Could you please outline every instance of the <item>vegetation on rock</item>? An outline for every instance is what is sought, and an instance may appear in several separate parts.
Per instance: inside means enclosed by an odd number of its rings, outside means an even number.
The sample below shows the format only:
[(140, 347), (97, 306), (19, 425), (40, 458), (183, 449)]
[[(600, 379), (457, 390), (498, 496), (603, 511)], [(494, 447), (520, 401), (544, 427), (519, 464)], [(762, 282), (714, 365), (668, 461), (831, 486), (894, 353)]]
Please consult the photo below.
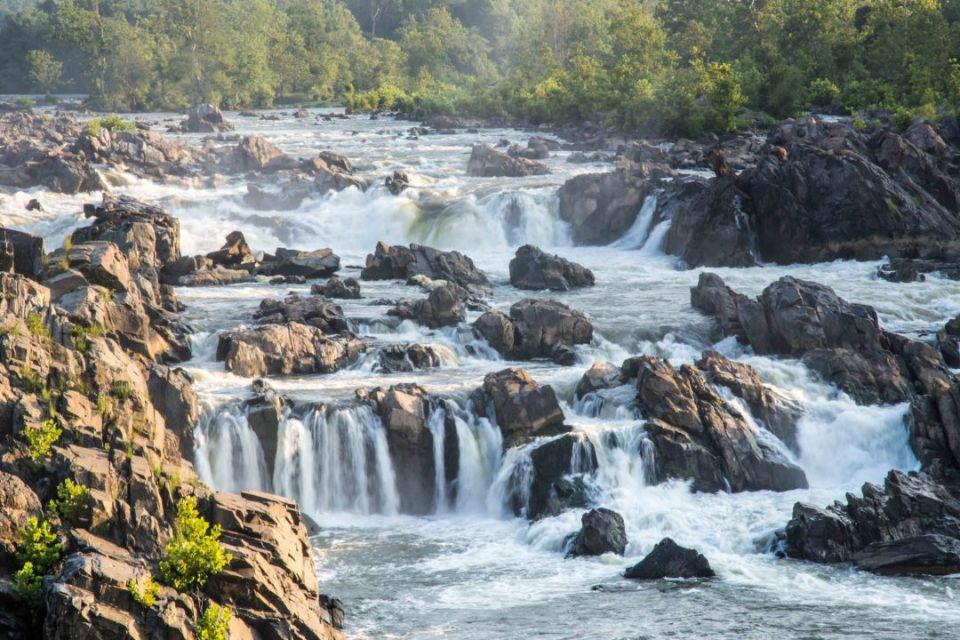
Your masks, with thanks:
[(159, 565), (162, 581), (180, 592), (195, 594), (202, 590), (210, 577), (220, 572), (233, 558), (220, 544), (221, 529), (219, 525), (212, 526), (198, 513), (196, 497), (188, 496), (181, 499), (177, 505), (177, 517), (174, 529), (174, 537), (165, 549), (165, 556)]

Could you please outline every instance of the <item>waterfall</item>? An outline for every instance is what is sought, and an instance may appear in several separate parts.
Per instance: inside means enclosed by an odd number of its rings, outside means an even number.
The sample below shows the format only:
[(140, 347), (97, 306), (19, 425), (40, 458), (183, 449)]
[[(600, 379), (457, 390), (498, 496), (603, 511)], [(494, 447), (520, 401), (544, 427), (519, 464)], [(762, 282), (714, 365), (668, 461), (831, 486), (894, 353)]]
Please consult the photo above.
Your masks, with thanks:
[(202, 416), (194, 430), (197, 470), (201, 478), (216, 489), (229, 492), (237, 492), (243, 490), (271, 490), (263, 449), (259, 440), (249, 424), (242, 406), (233, 402), (217, 412), (208, 412)]
[(658, 198), (655, 193), (646, 197), (639, 213), (633, 224), (621, 238), (609, 245), (614, 248), (628, 250), (634, 250), (643, 248), (650, 235), (651, 228), (657, 208)]
[(442, 407), (437, 407), (428, 415), (427, 426), (431, 433), (433, 444), (433, 454), (435, 469), (434, 479), (435, 483), (435, 512), (440, 513), (446, 511), (448, 504), (447, 492), (445, 436), (446, 432), (446, 410)]
[(457, 496), (456, 501), (457, 512), (476, 512), (485, 510), (487, 495), (497, 470), (501, 466), (502, 450), (502, 432), (486, 418), (478, 418), (473, 410), (452, 412), (459, 455), (459, 471), (456, 483)]

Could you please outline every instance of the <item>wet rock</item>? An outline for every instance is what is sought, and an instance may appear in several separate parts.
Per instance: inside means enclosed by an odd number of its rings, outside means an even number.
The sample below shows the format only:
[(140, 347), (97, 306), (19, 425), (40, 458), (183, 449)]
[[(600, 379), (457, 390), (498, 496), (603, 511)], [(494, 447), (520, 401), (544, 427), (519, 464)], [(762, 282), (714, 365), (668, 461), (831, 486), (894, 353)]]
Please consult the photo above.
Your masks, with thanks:
[(311, 287), (311, 294), (323, 296), (327, 298), (338, 299), (360, 299), (361, 295), (359, 282), (353, 278), (348, 278), (342, 279), (337, 277), (333, 277), (323, 284), (316, 284)]
[(884, 575), (948, 575), (960, 572), (960, 539), (939, 535), (922, 535), (893, 541), (872, 543), (854, 556), (855, 565), (860, 569)]
[(302, 251), (278, 248), (274, 256), (265, 256), (259, 272), (266, 275), (289, 275), (302, 276), (306, 278), (329, 278), (340, 269), (340, 258), (329, 249), (321, 249), (313, 251)]
[(582, 398), (589, 394), (603, 389), (607, 389), (619, 386), (625, 382), (625, 380), (621, 373), (621, 368), (606, 362), (597, 362), (588, 369), (578, 383), (575, 392), (576, 398)]
[(388, 176), (385, 180), (385, 185), (390, 193), (394, 195), (398, 195), (408, 188), (410, 187), (410, 179), (407, 173), (396, 170), (392, 176)]
[(512, 157), (505, 153), (498, 151), (487, 145), (474, 145), (467, 167), (467, 175), (473, 177), (523, 177), (550, 174), (550, 169), (545, 165), (530, 159)]
[(614, 172), (601, 174), (584, 174), (568, 180), (559, 190), (559, 214), (561, 219), (570, 224), (574, 241), (580, 245), (606, 245), (620, 238), (634, 223), (646, 197), (651, 194), (653, 189), (649, 182), (649, 175), (626, 169), (620, 169)]
[(206, 254), (206, 258), (214, 263), (214, 265), (227, 268), (252, 268), (256, 263), (251, 249), (247, 243), (242, 232), (238, 231), (234, 231), (227, 235), (225, 243), (220, 250)]
[(223, 157), (222, 164), (224, 170), (231, 172), (250, 172), (255, 171), (272, 172), (282, 169), (289, 169), (297, 167), (297, 162), (273, 144), (260, 136), (245, 136)]
[(293, 322), (312, 326), (318, 328), (326, 334), (336, 334), (349, 331), (350, 326), (340, 306), (318, 296), (304, 297), (294, 293), (282, 300), (269, 298), (262, 301), (258, 310), (254, 313), (254, 317), (261, 325), (282, 324)]
[(449, 286), (441, 286), (432, 290), (426, 300), (402, 303), (388, 311), (388, 315), (414, 320), (423, 325), (432, 328), (438, 328), (446, 326), (457, 326), (460, 322), (464, 321), (466, 316), (464, 307), (456, 290)]
[(648, 425), (648, 434), (656, 448), (656, 473), (660, 482), (669, 478), (684, 478), (692, 480), (695, 489), (703, 491), (729, 490), (733, 492), (763, 490), (783, 491), (807, 487), (806, 475), (781, 452), (773, 449), (755, 433), (745, 418), (726, 403), (708, 383), (699, 370), (687, 365), (675, 369), (664, 361), (651, 357), (638, 358), (637, 404), (652, 423)]
[(654, 580), (668, 578), (711, 578), (716, 575), (710, 566), (708, 560), (701, 554), (695, 550), (679, 546), (670, 538), (663, 538), (641, 562), (626, 570), (624, 576), (629, 579), (646, 580)]
[(442, 358), (436, 347), (431, 345), (415, 344), (404, 345), (398, 344), (385, 347), (379, 351), (378, 356), (379, 369), (385, 373), (411, 373), (417, 370), (441, 367)]
[(250, 330), (231, 331), (221, 335), (217, 350), (217, 361), (223, 361), (227, 371), (246, 377), (253, 377), (273, 375), (302, 375), (333, 372), (343, 367), (366, 349), (366, 345), (358, 339), (348, 335), (329, 337), (319, 328), (294, 322), (283, 324), (269, 324)]
[(383, 242), (378, 242), (374, 253), (367, 256), (366, 265), (361, 274), (361, 280), (389, 280), (394, 279), (407, 280), (421, 275), (434, 280), (445, 280), (477, 294), (484, 295), (490, 294), (492, 289), (486, 275), (477, 268), (469, 257), (456, 251), (447, 252), (412, 243), (409, 247), (387, 245)]
[[(960, 503), (956, 487), (943, 485), (925, 474), (905, 473), (893, 470), (887, 476), (882, 487), (868, 483), (864, 485), (861, 497), (848, 493), (846, 505), (839, 502), (824, 508), (800, 502), (794, 506), (793, 515), (786, 528), (786, 551), (789, 556), (821, 563), (850, 562), (874, 543), (891, 543), (928, 535), (943, 536), (956, 540), (960, 537)], [(898, 553), (909, 551), (911, 542), (902, 545), (892, 544), (876, 548), (864, 557), (865, 565), (881, 571), (886, 561), (895, 568)], [(918, 561), (917, 571), (938, 574), (937, 566), (931, 562), (921, 571)], [(917, 547), (929, 551), (932, 546), (925, 544)]]
[(474, 324), (474, 329), (506, 358), (523, 360), (539, 358), (549, 358), (566, 365), (575, 363), (572, 346), (589, 343), (594, 335), (592, 325), (583, 314), (555, 301), (526, 299), (511, 306), (509, 318), (500, 312), (486, 312)]
[(518, 289), (564, 291), (578, 287), (594, 286), (594, 275), (589, 269), (555, 255), (546, 254), (535, 246), (525, 245), (517, 250), (516, 255), (511, 261), (509, 267), (511, 284)]
[(627, 540), (624, 522), (621, 515), (609, 509), (601, 508), (592, 510), (582, 516), (582, 527), (568, 542), (567, 557), (596, 556), (611, 553), (622, 556), (625, 551)]
[(207, 103), (203, 103), (192, 106), (187, 113), (187, 119), (180, 124), (183, 131), (195, 133), (214, 133), (232, 131), (234, 127), (223, 116), (222, 112), (216, 107)]
[(542, 387), (524, 369), (511, 368), (486, 375), (482, 386), (478, 392), (476, 404), (495, 421), (503, 434), (504, 447), (508, 449), (542, 436), (551, 436), (569, 430), (563, 425), (564, 415), (553, 388), (548, 385)]
[(569, 508), (585, 508), (590, 497), (581, 479), (574, 476), (595, 472), (598, 465), (594, 446), (584, 434), (569, 433), (547, 441), (535, 446), (529, 453), (529, 466), (519, 466), (511, 479), (512, 490), (509, 501), (510, 506), (515, 515), (534, 520), (558, 514)]

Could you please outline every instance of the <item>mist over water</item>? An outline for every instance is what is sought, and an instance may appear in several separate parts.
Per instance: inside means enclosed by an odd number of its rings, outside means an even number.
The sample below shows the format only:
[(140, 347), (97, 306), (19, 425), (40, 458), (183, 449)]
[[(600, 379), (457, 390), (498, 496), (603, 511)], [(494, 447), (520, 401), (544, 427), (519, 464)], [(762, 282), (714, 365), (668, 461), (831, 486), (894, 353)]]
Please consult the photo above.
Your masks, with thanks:
[[(573, 247), (568, 228), (557, 216), (557, 187), (577, 172), (611, 170), (609, 165), (571, 165), (560, 151), (549, 162), (553, 175), (521, 179), (475, 179), (464, 175), (471, 143), (524, 142), (529, 134), (507, 130), (409, 139), (405, 131), (412, 123), (354, 118), (335, 122), (261, 121), (232, 116), (241, 134), (262, 134), (290, 153), (307, 156), (328, 148), (344, 154), (377, 185), (365, 193), (354, 189), (306, 200), (294, 211), (254, 211), (241, 202), (246, 183), (230, 180), (216, 188), (163, 185), (128, 178), (119, 191), (163, 206), (180, 218), (184, 255), (218, 250), (228, 232), (241, 229), (254, 250), (332, 248), (342, 259), (342, 276), (354, 276), (379, 239), (394, 244), (417, 242), (466, 252), (494, 283), (493, 307), (503, 310), (528, 295), (509, 286), (508, 264), (518, 246), (532, 242), (594, 270), (597, 287), (548, 295), (590, 315), (597, 338), (578, 352), (578, 364), (564, 369), (547, 362), (506, 363), (466, 331), (384, 323), (379, 299), (420, 298), (420, 291), (396, 282), (361, 282), (364, 299), (339, 301), (364, 338), (375, 345), (414, 342), (443, 346), (444, 366), (411, 374), (376, 374), (369, 358), (333, 375), (270, 380), (273, 388), (312, 408), (281, 420), (275, 457), (269, 460), (241, 405), (251, 381), (224, 372), (214, 360), (217, 332), (247, 323), (262, 298), (309, 290), (309, 285), (274, 287), (260, 283), (177, 291), (194, 335), (194, 358), (188, 365), (207, 410), (195, 428), (197, 471), (219, 490), (265, 489), (295, 498), (322, 529), (313, 539), (322, 589), (346, 602), (348, 633), (355, 638), (888, 638), (941, 637), (960, 622), (951, 579), (899, 579), (779, 559), (771, 551), (776, 531), (785, 525), (797, 500), (824, 506), (869, 482), (881, 482), (888, 470), (918, 468), (907, 442), (904, 406), (864, 407), (813, 377), (800, 362), (757, 356), (730, 340), (713, 345), (712, 324), (689, 306), (689, 291), (700, 271), (687, 271), (660, 250), (669, 222), (654, 226), (651, 197), (626, 235), (608, 247)], [(708, 347), (756, 367), (763, 380), (803, 406), (796, 453), (783, 449), (807, 474), (811, 489), (784, 493), (693, 494), (684, 483), (651, 484), (654, 458), (627, 386), (574, 400), (574, 386), (591, 363), (642, 354), (663, 356), (675, 364), (692, 362)], [(486, 374), (517, 363), (542, 383), (555, 386), (569, 425), (590, 437), (600, 468), (584, 479), (592, 502), (623, 514), (629, 541), (625, 557), (563, 559), (564, 539), (578, 528), (582, 509), (530, 523), (506, 508), (529, 464), (528, 449), (503, 450), (499, 428), (477, 415), (468, 398)], [(439, 432), (450, 416), (459, 446), (455, 496), (439, 481), (434, 514), (422, 518), (400, 515), (396, 478), (382, 426), (371, 411), (354, 403), (354, 390), (414, 381), (445, 398), (430, 426)], [(785, 274), (826, 283), (848, 300), (875, 306), (886, 329), (922, 336), (960, 312), (960, 283), (935, 279), (901, 286), (876, 279), (876, 263), (833, 264), (715, 270), (735, 289), (752, 296)], [(85, 221), (78, 211), (91, 196), (63, 197), (41, 192), (0, 196), (0, 223), (44, 235), (52, 247)], [(619, 576), (667, 535), (706, 554), (719, 577), (709, 582), (631, 583)], [(409, 172), (415, 187), (396, 198), (381, 186), (383, 178), (398, 169)], [(47, 211), (38, 219), (22, 209), (31, 197), (41, 197)], [(783, 447), (758, 423), (753, 423), (762, 440)], [(438, 478), (443, 478), (443, 451), (434, 451)]]

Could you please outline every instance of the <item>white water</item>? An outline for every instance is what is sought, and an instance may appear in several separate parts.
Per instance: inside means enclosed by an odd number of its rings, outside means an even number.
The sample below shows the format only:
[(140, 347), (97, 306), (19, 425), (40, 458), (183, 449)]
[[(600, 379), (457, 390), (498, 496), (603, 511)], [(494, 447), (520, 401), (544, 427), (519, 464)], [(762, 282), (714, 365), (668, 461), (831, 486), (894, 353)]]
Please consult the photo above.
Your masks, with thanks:
[[(331, 246), (343, 258), (344, 276), (352, 276), (379, 239), (392, 243), (420, 242), (467, 252), (494, 282), (493, 306), (502, 309), (530, 294), (510, 288), (507, 266), (516, 246), (531, 241), (593, 269), (598, 283), (596, 288), (549, 295), (590, 314), (598, 336), (576, 367), (560, 368), (544, 362), (523, 364), (541, 383), (554, 385), (563, 401), (568, 423), (591, 439), (600, 469), (587, 480), (593, 501), (623, 514), (629, 540), (626, 557), (563, 560), (563, 539), (579, 527), (580, 510), (532, 523), (512, 517), (507, 502), (529, 468), (526, 449), (502, 451), (499, 430), (476, 416), (464, 399), (488, 372), (510, 366), (465, 332), (383, 323), (386, 307), (372, 301), (424, 295), (400, 283), (362, 283), (364, 300), (342, 302), (346, 313), (374, 345), (414, 342), (444, 345), (452, 355), (439, 369), (408, 374), (379, 375), (369, 360), (334, 375), (270, 381), (282, 393), (317, 407), (300, 418), (286, 416), (277, 435), (277, 457), (269, 462), (238, 404), (251, 381), (226, 374), (212, 358), (218, 332), (248, 321), (263, 296), (309, 291), (309, 286), (274, 288), (261, 284), (178, 291), (195, 334), (195, 359), (188, 364), (200, 395), (211, 408), (196, 429), (198, 473), (218, 490), (265, 489), (294, 497), (324, 528), (314, 541), (322, 589), (345, 600), (349, 633), (356, 638), (850, 638), (946, 637), (960, 620), (951, 580), (881, 578), (847, 570), (776, 559), (767, 549), (772, 533), (785, 524), (796, 500), (826, 505), (895, 468), (914, 469), (900, 407), (862, 407), (816, 379), (798, 362), (758, 357), (729, 340), (710, 345), (711, 323), (689, 308), (689, 287), (696, 283), (698, 271), (682, 271), (661, 251), (669, 220), (656, 225), (646, 205), (628, 235), (609, 248), (571, 248), (569, 230), (556, 216), (556, 186), (575, 173), (610, 168), (566, 164), (562, 153), (549, 161), (554, 175), (516, 180), (466, 178), (464, 171), (471, 143), (526, 139), (519, 132), (499, 131), (406, 139), (403, 123), (357, 119), (330, 123), (292, 120), (265, 122), (234, 118), (242, 133), (261, 133), (292, 153), (307, 155), (327, 147), (344, 153), (377, 184), (396, 168), (414, 174), (416, 188), (395, 199), (380, 187), (308, 199), (297, 211), (253, 212), (236, 198), (246, 190), (240, 179), (212, 189), (131, 181), (121, 191), (165, 206), (181, 219), (184, 254), (218, 249), (226, 233), (240, 228), (256, 251)], [(654, 458), (626, 386), (574, 401), (572, 388), (590, 363), (642, 353), (664, 356), (677, 364), (693, 361), (708, 346), (755, 366), (764, 380), (805, 407), (796, 459), (808, 475), (812, 489), (787, 493), (693, 494), (682, 484), (651, 486)], [(412, 381), (449, 397), (429, 424), (434, 433), (445, 432), (446, 414), (451, 414), (460, 450), (455, 488), (438, 482), (438, 513), (425, 519), (398, 515), (399, 499), (382, 426), (372, 413), (352, 402), (355, 389)], [(821, 281), (848, 299), (874, 306), (888, 329), (920, 335), (960, 312), (960, 283), (931, 279), (922, 284), (891, 284), (875, 279), (876, 263), (838, 264), (715, 270), (734, 288), (752, 296), (784, 274)], [(627, 585), (618, 575), (667, 535), (706, 554), (720, 578), (697, 585)], [(83, 223), (79, 205), (92, 199), (34, 192), (0, 195), (0, 221), (44, 235), (52, 247)], [(39, 217), (22, 209), (31, 197), (39, 197), (48, 211)]]

